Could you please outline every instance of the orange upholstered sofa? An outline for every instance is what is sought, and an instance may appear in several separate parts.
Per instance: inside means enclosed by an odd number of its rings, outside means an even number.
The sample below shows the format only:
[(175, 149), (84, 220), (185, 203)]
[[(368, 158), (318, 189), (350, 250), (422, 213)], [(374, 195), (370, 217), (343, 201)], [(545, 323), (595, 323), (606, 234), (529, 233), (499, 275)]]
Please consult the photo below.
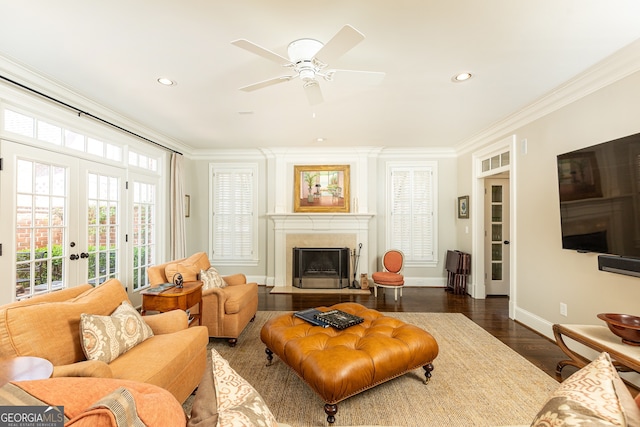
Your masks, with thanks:
[[(226, 287), (203, 287), (202, 296), (202, 325), (207, 327), (209, 337), (227, 338), (232, 346), (236, 344), (238, 338), (246, 326), (256, 315), (258, 304), (258, 286), (256, 282), (248, 283), (245, 274), (236, 274), (223, 277)], [(173, 276), (177, 273), (182, 274), (185, 283), (200, 280), (200, 271), (209, 269), (211, 265), (206, 252), (198, 252), (185, 259), (175, 260), (149, 267), (147, 271), (148, 278), (152, 287), (165, 283), (171, 283)]]
[(131, 380), (155, 385), (166, 389), (180, 402), (185, 401), (197, 386), (205, 369), (208, 339), (206, 328), (199, 326), (188, 327), (188, 318), (181, 310), (143, 317), (144, 322), (151, 328), (153, 335), (107, 363), (101, 360), (87, 360), (82, 345), (80, 330), (81, 313), (103, 316), (108, 316), (125, 301), (129, 301), (126, 291), (118, 280), (112, 279), (96, 287), (87, 284), (58, 291), (9, 304), (0, 307), (0, 359), (22, 356), (35, 356), (49, 360), (54, 366), (52, 377), (95, 377)]

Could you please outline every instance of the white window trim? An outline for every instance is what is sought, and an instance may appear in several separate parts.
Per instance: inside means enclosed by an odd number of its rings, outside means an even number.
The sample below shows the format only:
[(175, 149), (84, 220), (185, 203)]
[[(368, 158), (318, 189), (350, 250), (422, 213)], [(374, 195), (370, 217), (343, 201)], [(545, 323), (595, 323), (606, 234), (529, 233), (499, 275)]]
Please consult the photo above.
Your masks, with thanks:
[(392, 161), (386, 163), (386, 204), (385, 208), (386, 216), (385, 227), (386, 231), (385, 244), (386, 249), (395, 249), (390, 247), (392, 240), (392, 218), (391, 214), (392, 208), (392, 179), (391, 175), (394, 169), (401, 168), (426, 168), (431, 169), (433, 189), (432, 188), (433, 224), (432, 238), (433, 252), (432, 259), (428, 260), (405, 260), (404, 267), (436, 267), (438, 263), (438, 161)]

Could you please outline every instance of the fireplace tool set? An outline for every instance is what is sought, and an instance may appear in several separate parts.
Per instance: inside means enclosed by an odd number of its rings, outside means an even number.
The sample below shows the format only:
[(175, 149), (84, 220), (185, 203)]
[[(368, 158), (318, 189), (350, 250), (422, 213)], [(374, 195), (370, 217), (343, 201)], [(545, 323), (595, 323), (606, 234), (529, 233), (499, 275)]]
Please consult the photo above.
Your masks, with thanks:
[(353, 288), (358, 288), (360, 287), (358, 281), (356, 280), (358, 265), (362, 247), (362, 243), (360, 243), (357, 250), (353, 248), (352, 255), (352, 262), (353, 280), (351, 286)]

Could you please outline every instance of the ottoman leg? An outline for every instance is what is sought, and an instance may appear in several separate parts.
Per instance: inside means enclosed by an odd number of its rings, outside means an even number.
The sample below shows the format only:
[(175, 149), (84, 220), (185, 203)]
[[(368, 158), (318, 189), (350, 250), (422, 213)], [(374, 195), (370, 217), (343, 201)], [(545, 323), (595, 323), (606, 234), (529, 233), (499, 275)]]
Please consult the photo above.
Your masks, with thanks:
[(424, 383), (427, 384), (429, 381), (432, 375), (431, 372), (432, 372), (434, 368), (433, 364), (430, 363), (424, 366), (423, 367), (423, 368), (425, 372), (425, 379)]
[(327, 403), (324, 407), (325, 412), (327, 415), (327, 421), (330, 425), (331, 424), (335, 423), (335, 414), (337, 413), (338, 407), (337, 409), (337, 404), (331, 404)]
[(267, 355), (267, 362), (266, 366), (271, 366), (273, 363), (273, 353), (268, 347), (267, 349), (266, 347), (265, 352)]

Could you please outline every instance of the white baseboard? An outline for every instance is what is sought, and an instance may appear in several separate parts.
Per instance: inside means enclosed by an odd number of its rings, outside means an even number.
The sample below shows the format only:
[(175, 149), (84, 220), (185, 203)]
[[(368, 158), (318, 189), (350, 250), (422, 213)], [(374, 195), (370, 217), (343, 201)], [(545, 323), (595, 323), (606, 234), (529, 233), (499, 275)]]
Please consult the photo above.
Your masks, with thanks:
[[(446, 277), (405, 277), (405, 286), (410, 287), (446, 287)], [(268, 286), (286, 286), (283, 284), (275, 285), (275, 279), (273, 276), (269, 277), (263, 276), (247, 276), (247, 280), (250, 282), (256, 282), (260, 284), (265, 284)], [(371, 277), (369, 275), (369, 281), (371, 281)], [(359, 275), (357, 279), (359, 282)]]
[(515, 309), (515, 320), (527, 326), (537, 332), (545, 336), (554, 341), (555, 341), (552, 328), (553, 324), (546, 320), (525, 310), (521, 308), (516, 306)]

